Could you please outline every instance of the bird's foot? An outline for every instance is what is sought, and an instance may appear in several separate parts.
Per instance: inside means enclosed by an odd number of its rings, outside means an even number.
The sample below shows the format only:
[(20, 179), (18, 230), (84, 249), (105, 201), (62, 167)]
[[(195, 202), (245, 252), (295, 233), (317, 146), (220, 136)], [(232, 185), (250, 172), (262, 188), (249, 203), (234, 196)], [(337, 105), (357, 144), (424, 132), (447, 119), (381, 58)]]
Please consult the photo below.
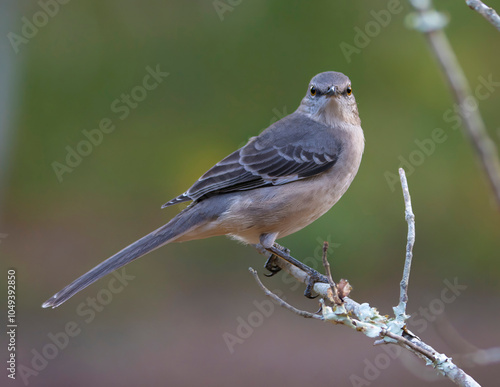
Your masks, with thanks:
[(328, 281), (326, 277), (315, 270), (313, 268), (311, 273), (308, 273), (309, 275), (304, 293), (304, 296), (310, 299), (314, 299), (318, 296), (317, 294), (313, 296), (314, 285), (317, 283), (324, 283), (324, 282), (328, 283)]
[(329, 283), (328, 278), (317, 271), (313, 269), (294, 258), (290, 254), (290, 250), (283, 247), (276, 243), (274, 245), (265, 249), (273, 254), (271, 256), (268, 260), (265, 267), (271, 272), (271, 276), (282, 269), (276, 271), (275, 267), (277, 267), (276, 260), (279, 257), (306, 273), (307, 273), (308, 277), (306, 288), (304, 293), (305, 297), (312, 299), (317, 297), (312, 294), (314, 287), (315, 283)]
[(277, 260), (280, 258), (274, 254), (271, 254), (266, 262), (264, 266), (269, 272), (269, 274), (263, 274), (267, 277), (271, 277), (273, 276), (282, 270), (280, 266), (277, 264)]

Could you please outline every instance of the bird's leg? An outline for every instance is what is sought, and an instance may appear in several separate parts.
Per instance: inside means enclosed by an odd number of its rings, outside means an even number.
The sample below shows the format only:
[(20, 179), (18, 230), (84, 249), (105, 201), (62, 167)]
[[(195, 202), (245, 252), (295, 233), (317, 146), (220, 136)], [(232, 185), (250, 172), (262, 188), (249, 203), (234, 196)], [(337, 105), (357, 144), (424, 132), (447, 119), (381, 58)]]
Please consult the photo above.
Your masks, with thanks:
[(308, 274), (308, 279), (306, 288), (304, 294), (308, 298), (313, 298), (318, 297), (312, 295), (313, 288), (315, 283), (320, 282), (325, 283), (329, 283), (327, 277), (321, 274), (317, 271), (313, 269), (294, 258), (290, 254), (290, 250), (283, 247), (276, 243), (275, 242), (272, 246), (268, 247), (264, 247), (264, 249), (272, 253), (271, 257), (269, 259), (266, 263), (266, 268), (271, 271), (273, 276), (275, 274), (267, 265), (272, 266), (277, 266), (275, 262), (276, 258), (279, 257), (283, 259)]

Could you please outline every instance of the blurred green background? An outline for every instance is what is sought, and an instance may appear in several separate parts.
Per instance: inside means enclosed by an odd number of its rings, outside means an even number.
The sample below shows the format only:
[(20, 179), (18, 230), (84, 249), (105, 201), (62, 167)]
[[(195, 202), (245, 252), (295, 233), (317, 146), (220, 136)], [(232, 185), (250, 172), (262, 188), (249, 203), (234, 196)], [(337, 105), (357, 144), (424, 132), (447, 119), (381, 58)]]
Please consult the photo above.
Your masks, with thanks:
[[(327, 239), (332, 246), (330, 255), (335, 278), (348, 278), (354, 287), (352, 298), (375, 306), (388, 315), (397, 303), (407, 234), (400, 184), (388, 184), (386, 174), (396, 174), (402, 160), (419, 160), (407, 172), (416, 218), (416, 241), (410, 286), (409, 312), (416, 316), (426, 315), (421, 308), (430, 308), (424, 329), (413, 326), (424, 340), (457, 359), (472, 346), (487, 348), (500, 345), (498, 318), (500, 219), (488, 185), (462, 130), (443, 118), (454, 104), (444, 79), (421, 34), (406, 28), (404, 20), (410, 10), (406, 1), (211, 1), (152, 1), (113, 0), (59, 3), (31, 39), (11, 46), (9, 32), (22, 36), (23, 25), (44, 10), (39, 2), (2, 1), (2, 142), (1, 262), (3, 279), (9, 267), (17, 270), (17, 380), (8, 385), (53, 386), (160, 386), (233, 386), (321, 384), (351, 386), (358, 376), (372, 386), (400, 385), (419, 386), (430, 380), (435, 387), (452, 384), (427, 373), (419, 362), (406, 353), (393, 359), (363, 335), (345, 328), (302, 319), (278, 307), (264, 318), (258, 307), (265, 299), (246, 269), (251, 266), (263, 273), (264, 258), (251, 249), (224, 238), (169, 245), (126, 267), (126, 273), (136, 277), (87, 323), (77, 308), (107, 287), (112, 277), (106, 277), (55, 310), (40, 309), (41, 303), (61, 288), (126, 245), (168, 221), (180, 208), (159, 209), (162, 204), (186, 190), (204, 171), (279, 118), (296, 110), (311, 77), (322, 71), (337, 70), (351, 77), (366, 138), (365, 154), (358, 174), (344, 198), (326, 215), (302, 231), (280, 241), (297, 257), (319, 268), (321, 243)], [(443, 0), (437, 6), (451, 18), (446, 31), (474, 91), (489, 76), (496, 83), (479, 106), (491, 136), (499, 145), (500, 63), (500, 33), (461, 1)], [(110, 118), (116, 126), (60, 183), (53, 169), (53, 162), (65, 163), (68, 146), (74, 149), (85, 137), (81, 131), (96, 129), (103, 118)], [(149, 66), (170, 74), (122, 120), (111, 107), (112, 102), (141, 84)], [(35, 370), (32, 360), (52, 343), (48, 335), (60, 333), (71, 320), (82, 330), (50, 359)], [(288, 302), (313, 312), (318, 303), (303, 299), (303, 289), (280, 275), (264, 282), (272, 289), (281, 289)], [(436, 128), (444, 129), (446, 139), (420, 160), (416, 141), (428, 140)], [(481, 383), (490, 384), (500, 376), (498, 366), (465, 367)], [(441, 299), (446, 279), (467, 287), (450, 303)], [(223, 337), (236, 336), (242, 321), (253, 321), (253, 330), (230, 349)], [(375, 22), (379, 16), (391, 6), (399, 9), (386, 22)], [(369, 26), (372, 35), (360, 46), (356, 36)], [(342, 52), (347, 44), (358, 48), (349, 56)], [(4, 362), (8, 352), (2, 344), (1, 358)], [(378, 361), (378, 372), (366, 370)]]

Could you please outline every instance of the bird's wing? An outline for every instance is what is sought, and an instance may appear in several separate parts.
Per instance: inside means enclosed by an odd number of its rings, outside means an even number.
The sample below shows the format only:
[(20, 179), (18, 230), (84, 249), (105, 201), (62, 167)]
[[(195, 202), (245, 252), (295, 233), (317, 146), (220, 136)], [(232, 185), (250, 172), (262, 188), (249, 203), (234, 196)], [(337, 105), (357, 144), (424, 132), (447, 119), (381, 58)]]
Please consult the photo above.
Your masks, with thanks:
[[(162, 208), (185, 201), (198, 200), (216, 193), (224, 193), (251, 189), (266, 186), (283, 184), (316, 175), (331, 168), (337, 161), (341, 148), (326, 127), (312, 120), (302, 120), (294, 121), (288, 132), (286, 126), (290, 125), (290, 120), (281, 120), (278, 131), (274, 125), (257, 137), (252, 138), (246, 145), (225, 158), (209, 170), (187, 191), (165, 204)], [(307, 127), (298, 127), (298, 122)], [(281, 134), (278, 139), (275, 134)]]

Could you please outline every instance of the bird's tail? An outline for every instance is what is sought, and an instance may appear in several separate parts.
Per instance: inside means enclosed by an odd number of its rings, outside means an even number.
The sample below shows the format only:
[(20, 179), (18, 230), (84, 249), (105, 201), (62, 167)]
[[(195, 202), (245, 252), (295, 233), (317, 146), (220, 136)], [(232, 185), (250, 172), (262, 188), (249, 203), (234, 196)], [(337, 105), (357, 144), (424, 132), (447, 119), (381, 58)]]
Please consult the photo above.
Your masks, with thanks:
[(77, 293), (102, 277), (138, 258), (166, 244), (174, 241), (181, 236), (195, 227), (202, 219), (195, 220), (193, 216), (183, 216), (187, 212), (183, 212), (174, 217), (170, 222), (135, 242), (104, 261), (82, 276), (71, 283), (42, 304), (43, 309), (50, 307), (54, 308), (60, 305)]

